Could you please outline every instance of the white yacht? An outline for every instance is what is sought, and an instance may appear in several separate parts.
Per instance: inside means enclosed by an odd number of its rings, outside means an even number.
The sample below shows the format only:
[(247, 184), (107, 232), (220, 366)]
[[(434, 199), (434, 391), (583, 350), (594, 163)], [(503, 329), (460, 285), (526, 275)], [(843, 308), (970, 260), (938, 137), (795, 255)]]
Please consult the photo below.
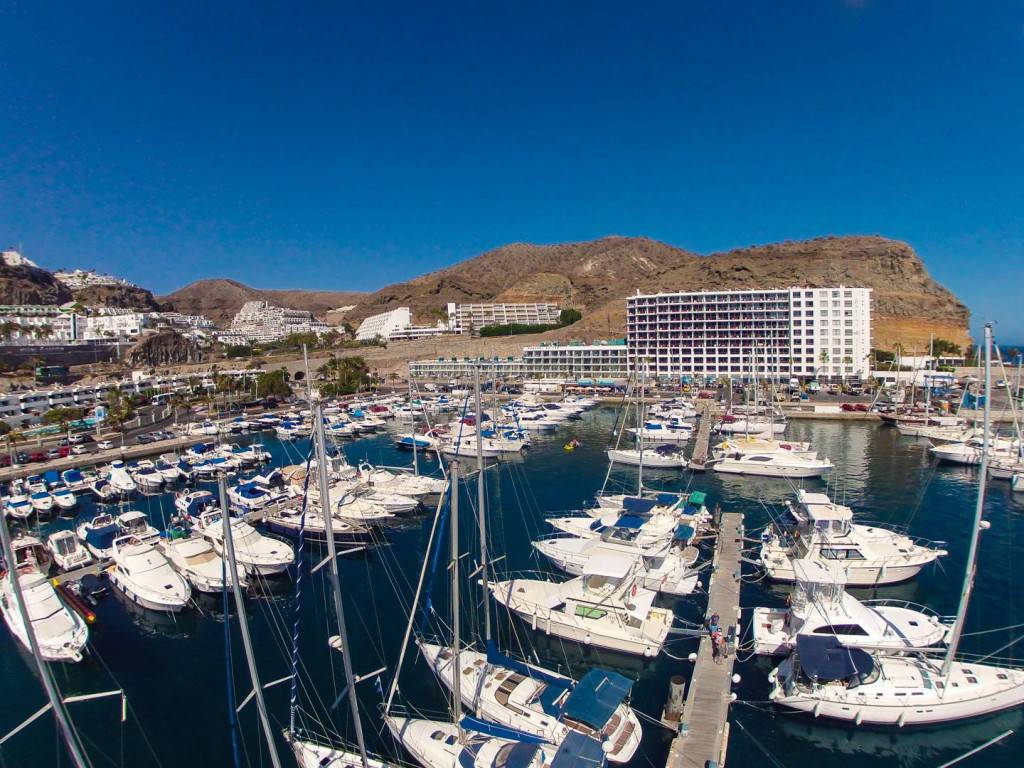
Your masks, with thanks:
[(143, 541), (133, 535), (122, 535), (115, 539), (112, 546), (113, 567), (108, 572), (110, 583), (135, 604), (150, 610), (165, 612), (178, 612), (186, 606), (191, 596), (189, 584), (173, 569), (165, 556), (151, 543)]
[(646, 449), (632, 448), (613, 448), (606, 451), (608, 457), (612, 462), (632, 466), (640, 466), (648, 468), (682, 469), (687, 466), (688, 461), (683, 449), (674, 444), (669, 443)]
[(385, 722), (395, 739), (402, 744), (420, 765), (430, 768), (580, 768), (586, 766), (602, 768), (605, 758), (600, 742), (576, 732), (570, 733), (557, 749), (553, 746), (466, 731), (457, 724), (449, 722), (397, 717), (390, 715), (385, 718)]
[(758, 436), (733, 435), (714, 446), (714, 450), (723, 454), (761, 454), (780, 453), (813, 459), (817, 458), (817, 452), (812, 449), (810, 442), (790, 441)]
[(808, 458), (802, 455), (779, 451), (768, 453), (742, 453), (728, 454), (715, 450), (713, 459), (707, 462), (707, 466), (713, 470), (720, 473), (783, 478), (804, 478), (819, 477), (831, 471), (835, 467), (829, 459)]
[(137, 489), (137, 485), (130, 475), (124, 462), (120, 460), (114, 460), (109, 467), (108, 478), (110, 485), (116, 493), (125, 496), (135, 493)]
[(54, 500), (49, 491), (43, 490), (32, 492), (29, 496), (30, 504), (33, 510), (37, 513), (47, 514), (53, 511), (54, 504)]
[(731, 416), (727, 415), (714, 426), (715, 431), (724, 434), (773, 435), (779, 435), (784, 433), (787, 425), (784, 417), (780, 416), (774, 419), (762, 416), (749, 415)]
[[(27, 536), (17, 536), (12, 543), (16, 562), (15, 571), (33, 632), (43, 660), (77, 662), (82, 659), (82, 652), (88, 640), (88, 629), (82, 617), (63, 603), (46, 574), (48, 562), (46, 551), (38, 539)], [(5, 571), (0, 579), (0, 612), (12, 634), (25, 649), (30, 649), (30, 641), (15, 594), (10, 571)]]
[(116, 522), (122, 534), (135, 536), (143, 542), (152, 542), (159, 538), (160, 532), (150, 523), (146, 514), (137, 510), (128, 510), (116, 516)]
[(848, 507), (833, 503), (826, 494), (799, 490), (797, 505), (788, 502), (782, 518), (773, 529), (763, 534), (760, 555), (761, 564), (770, 578), (791, 583), (796, 580), (795, 561), (805, 559), (834, 561), (845, 571), (846, 583), (851, 586), (878, 586), (896, 583), (913, 578), (926, 565), (945, 555), (945, 550), (923, 544), (904, 534), (880, 526), (853, 523), (853, 511)]
[(1024, 670), (954, 661), (946, 670), (942, 659), (923, 655), (885, 655), (845, 646), (834, 636), (799, 635), (795, 652), (768, 675), (772, 687), (769, 698), (777, 705), (822, 717), (857, 723), (900, 726), (927, 725), (980, 716), (1024, 704)]
[[(194, 590), (204, 593), (220, 593), (225, 585), (224, 573), (227, 573), (227, 585), (231, 585), (230, 569), (226, 569), (222, 557), (215, 552), (210, 541), (198, 536), (191, 536), (183, 538), (171, 538), (160, 542), (159, 546), (176, 572), (186, 579)], [(248, 585), (243, 571), (239, 572), (239, 584), (243, 589)]]
[(903, 601), (879, 600), (860, 602), (845, 590), (845, 576), (842, 567), (831, 561), (797, 560), (794, 564), (796, 582), (786, 608), (754, 608), (751, 623), (755, 653), (762, 655), (785, 655), (795, 648), (799, 634), (836, 636), (845, 646), (903, 650), (929, 647), (943, 642), (951, 626), (932, 610)]
[(655, 657), (663, 646), (673, 622), (673, 611), (654, 607), (655, 592), (638, 586), (635, 573), (635, 558), (625, 554), (607, 553), (602, 556), (589, 559), (582, 576), (563, 583), (537, 579), (514, 579), (496, 582), (490, 585), (494, 598), (529, 624), (536, 631), (593, 646), (648, 657)]
[(63, 485), (56, 488), (51, 491), (51, 495), (56, 506), (63, 511), (69, 511), (74, 509), (77, 505), (77, 497), (70, 489)]
[(99, 513), (89, 520), (84, 521), (77, 526), (76, 534), (93, 556), (100, 560), (104, 560), (110, 557), (113, 551), (113, 540), (122, 533), (113, 515), (106, 513)]
[(693, 426), (689, 423), (678, 419), (664, 420), (650, 419), (638, 427), (632, 427), (627, 430), (635, 436), (646, 443), (659, 444), (674, 444), (683, 445), (689, 441), (693, 433)]
[[(981, 463), (982, 453), (983, 437), (973, 436), (963, 442), (949, 442), (930, 446), (929, 451), (940, 461), (964, 465), (976, 466)], [(1003, 438), (997, 438), (989, 442), (989, 449), (990, 459), (1000, 459), (1015, 460), (1020, 454), (1020, 441)]]
[[(247, 573), (267, 576), (282, 573), (291, 565), (295, 557), (294, 549), (287, 543), (277, 538), (265, 536), (241, 518), (231, 518), (230, 529), (237, 562), (244, 567)], [(195, 533), (210, 541), (218, 555), (224, 556), (224, 535), (222, 513), (218, 508), (201, 514), (192, 520), (192, 528)]]
[(655, 548), (639, 551), (634, 547), (610, 540), (580, 538), (572, 536), (557, 536), (533, 542), (533, 546), (559, 568), (572, 575), (581, 576), (586, 570), (587, 564), (592, 558), (601, 557), (608, 553), (622, 553), (634, 558), (638, 582), (643, 587), (665, 595), (682, 596), (691, 594), (701, 583), (698, 579), (699, 571), (693, 567), (699, 555), (698, 549), (686, 545), (686, 540), (692, 537), (692, 530), (687, 526), (680, 526), (679, 538)]
[(7, 497), (4, 503), (4, 511), (11, 519), (22, 521), (26, 520), (35, 513), (35, 508), (27, 495), (23, 493), (17, 493)]
[(409, 472), (394, 472), (384, 469), (376, 468), (369, 464), (364, 463), (359, 466), (359, 475), (362, 481), (374, 489), (389, 493), (396, 493), (400, 495), (417, 498), (425, 496), (439, 495), (445, 489), (446, 481), (442, 478), (435, 478)]
[(88, 489), (100, 503), (108, 503), (114, 501), (119, 495), (117, 491), (106, 478), (96, 476), (89, 484)]
[(578, 683), (571, 678), (515, 660), (497, 651), (493, 644), (483, 653), (467, 648), (460, 652), (457, 666), (452, 664), (454, 654), (451, 647), (421, 642), (419, 647), (427, 663), (449, 690), (453, 687), (453, 665), (460, 670), (460, 690), (462, 702), (481, 719), (541, 738), (553, 745), (559, 745), (570, 732), (578, 732), (603, 742), (607, 759), (614, 763), (624, 763), (632, 759), (640, 744), (642, 733), (640, 721), (627, 702), (633, 681), (619, 674), (599, 669), (591, 670)]
[(93, 562), (93, 556), (77, 537), (75, 531), (68, 529), (53, 532), (47, 539), (46, 546), (56, 566), (62, 571), (68, 571), (87, 566)]

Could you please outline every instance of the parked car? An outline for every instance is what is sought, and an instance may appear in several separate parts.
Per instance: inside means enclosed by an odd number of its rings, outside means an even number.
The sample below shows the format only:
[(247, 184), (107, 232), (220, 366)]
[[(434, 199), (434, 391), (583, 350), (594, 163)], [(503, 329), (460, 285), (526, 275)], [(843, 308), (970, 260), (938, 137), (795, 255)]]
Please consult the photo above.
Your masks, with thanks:
[(113, 443), (106, 440), (97, 442), (97, 448), (100, 450), (108, 450), (113, 448)]
[(153, 437), (149, 434), (140, 434), (136, 437), (136, 441), (140, 444), (147, 444), (153, 442)]
[(47, 455), (43, 452), (33, 452), (26, 458), (30, 462), (42, 462), (47, 460)]
[(71, 446), (65, 445), (59, 448), (59, 455), (61, 458), (65, 458), (69, 456), (71, 451)]
[(71, 454), (76, 456), (83, 455), (88, 453), (88, 449), (84, 446), (79, 444), (71, 447)]
[(50, 459), (56, 459), (61, 457), (60, 449), (55, 448), (47, 450), (45, 458)]
[(68, 442), (73, 445), (79, 445), (85, 443), (85, 435), (79, 434), (73, 434), (68, 438)]

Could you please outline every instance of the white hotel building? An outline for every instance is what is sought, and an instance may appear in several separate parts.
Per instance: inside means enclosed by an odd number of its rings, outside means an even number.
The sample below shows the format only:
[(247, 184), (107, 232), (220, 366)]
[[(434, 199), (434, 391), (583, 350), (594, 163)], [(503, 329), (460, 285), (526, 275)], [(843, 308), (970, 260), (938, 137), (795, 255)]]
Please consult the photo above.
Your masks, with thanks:
[(530, 325), (559, 323), (560, 313), (559, 305), (552, 303), (448, 303), (448, 326), (451, 331), (457, 333), (473, 333), (483, 327), (493, 325), (522, 324)]
[(740, 378), (749, 375), (754, 366), (759, 376), (810, 379), (863, 378), (870, 375), (868, 358), (871, 350), (871, 289), (840, 286), (828, 288), (789, 288), (785, 289), (645, 294), (638, 293), (627, 300), (627, 340), (631, 367), (647, 365), (648, 375), (666, 377), (707, 376)]

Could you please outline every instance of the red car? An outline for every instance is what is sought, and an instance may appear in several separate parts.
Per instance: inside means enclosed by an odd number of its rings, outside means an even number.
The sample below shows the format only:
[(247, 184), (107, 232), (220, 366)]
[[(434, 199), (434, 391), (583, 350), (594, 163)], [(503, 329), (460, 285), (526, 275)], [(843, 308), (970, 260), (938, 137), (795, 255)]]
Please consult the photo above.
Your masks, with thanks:
[(29, 462), (42, 462), (47, 460), (45, 453), (41, 452), (32, 452), (28, 458)]
[(59, 454), (62, 459), (69, 456), (71, 450), (69, 445), (64, 445), (59, 448)]

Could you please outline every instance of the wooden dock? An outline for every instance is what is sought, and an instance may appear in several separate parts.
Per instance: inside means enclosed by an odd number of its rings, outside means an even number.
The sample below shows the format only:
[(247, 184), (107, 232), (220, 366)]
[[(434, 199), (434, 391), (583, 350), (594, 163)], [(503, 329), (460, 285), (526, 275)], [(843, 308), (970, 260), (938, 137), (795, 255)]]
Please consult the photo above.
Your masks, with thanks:
[(717, 613), (729, 650), (720, 664), (714, 661), (710, 634), (703, 634), (681, 716), (678, 721), (678, 734), (672, 743), (665, 768), (710, 768), (724, 766), (728, 739), (728, 717), (737, 638), (739, 634), (740, 554), (743, 532), (743, 516), (739, 513), (725, 513), (721, 517), (710, 581), (706, 620)]
[(707, 400), (698, 400), (697, 407), (700, 417), (697, 436), (694, 450), (688, 465), (691, 470), (698, 471), (703, 471), (708, 458), (710, 442), (710, 432), (712, 424), (711, 401)]

